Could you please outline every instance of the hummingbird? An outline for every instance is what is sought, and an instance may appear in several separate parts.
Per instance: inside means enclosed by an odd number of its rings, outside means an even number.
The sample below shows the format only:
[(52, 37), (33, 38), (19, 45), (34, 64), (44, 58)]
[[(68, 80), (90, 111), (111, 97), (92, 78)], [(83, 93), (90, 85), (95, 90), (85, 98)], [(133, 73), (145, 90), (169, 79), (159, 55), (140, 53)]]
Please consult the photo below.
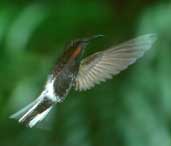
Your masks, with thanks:
[(143, 56), (144, 53), (151, 48), (154, 43), (156, 39), (156, 34), (150, 33), (151, 34), (146, 34), (130, 40), (122, 43), (116, 46), (112, 46), (108, 48), (90, 55), (84, 58), (84, 53), (86, 50), (87, 46), (91, 41), (95, 39), (104, 36), (102, 35), (95, 35), (90, 37), (79, 39), (74, 40), (69, 43), (61, 57), (59, 58), (52, 71), (49, 75), (46, 83), (43, 90), (37, 98), (27, 106), (19, 111), (12, 115), (11, 114), (11, 118), (17, 119), (19, 123), (21, 123), (31, 128), (44, 119), (55, 105), (62, 102), (68, 94), (73, 87), (77, 91), (85, 91), (94, 87), (95, 85), (105, 81), (111, 78), (127, 68), (130, 65), (136, 62), (136, 60)]

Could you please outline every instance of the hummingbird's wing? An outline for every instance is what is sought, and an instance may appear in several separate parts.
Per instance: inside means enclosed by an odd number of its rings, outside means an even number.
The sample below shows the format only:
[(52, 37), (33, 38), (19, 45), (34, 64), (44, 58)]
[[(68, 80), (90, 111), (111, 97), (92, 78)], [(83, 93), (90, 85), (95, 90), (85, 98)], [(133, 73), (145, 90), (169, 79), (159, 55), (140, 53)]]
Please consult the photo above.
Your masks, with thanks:
[(106, 80), (107, 79), (111, 79), (113, 75), (115, 75), (119, 73), (130, 65), (134, 63), (138, 58), (142, 57), (145, 51), (151, 48), (156, 39), (156, 35), (154, 34), (147, 34), (136, 38), (123, 43), (115, 47), (112, 47), (106, 50), (98, 52), (89, 56), (82, 60), (80, 66), (78, 74), (76, 78), (75, 87), (75, 89), (80, 91), (85, 90), (87, 90), (95, 86), (95, 84), (99, 84), (101, 82)]

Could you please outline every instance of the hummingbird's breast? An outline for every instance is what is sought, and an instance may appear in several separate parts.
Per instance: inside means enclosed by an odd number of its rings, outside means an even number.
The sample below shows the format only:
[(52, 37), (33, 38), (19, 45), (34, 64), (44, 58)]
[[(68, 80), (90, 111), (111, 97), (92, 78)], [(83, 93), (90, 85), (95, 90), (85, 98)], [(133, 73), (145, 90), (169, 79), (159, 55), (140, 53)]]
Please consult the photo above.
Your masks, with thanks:
[(56, 74), (54, 74), (54, 92), (57, 98), (58, 97), (59, 97), (61, 101), (66, 97), (70, 90), (73, 84), (78, 73), (79, 65), (79, 64), (74, 61), (73, 61), (69, 63), (64, 65), (62, 69)]

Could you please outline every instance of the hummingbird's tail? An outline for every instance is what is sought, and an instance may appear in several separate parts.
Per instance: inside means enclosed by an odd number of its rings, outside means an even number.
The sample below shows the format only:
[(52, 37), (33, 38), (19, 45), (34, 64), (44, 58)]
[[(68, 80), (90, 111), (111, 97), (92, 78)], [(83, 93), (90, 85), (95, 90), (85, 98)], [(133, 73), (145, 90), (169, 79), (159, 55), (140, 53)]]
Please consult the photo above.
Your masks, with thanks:
[(18, 119), (19, 122), (31, 128), (32, 127), (34, 126), (39, 122), (43, 120), (52, 108), (54, 104), (55, 103), (51, 100), (47, 98), (38, 98), (27, 106), (16, 113), (10, 116), (10, 118)]

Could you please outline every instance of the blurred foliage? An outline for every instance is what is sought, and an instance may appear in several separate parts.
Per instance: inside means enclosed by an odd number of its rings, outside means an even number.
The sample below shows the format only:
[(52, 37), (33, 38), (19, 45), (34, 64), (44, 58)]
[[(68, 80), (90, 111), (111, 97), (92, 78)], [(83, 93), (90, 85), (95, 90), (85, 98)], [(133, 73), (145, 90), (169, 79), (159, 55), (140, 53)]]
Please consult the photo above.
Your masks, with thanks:
[[(171, 2), (160, 0), (131, 0), (127, 1), (121, 0), (75, 0), (71, 1), (67, 0), (48, 0), (50, 1), (36, 0), (28, 1), (24, 0), (4, 1), (0, 1), (0, 80), (1, 84), (0, 93), (0, 146), (51, 146), (55, 145), (62, 146), (160, 146), (171, 146), (171, 90), (171, 69), (170, 65), (171, 61), (170, 57), (171, 53), (171, 16)], [(53, 123), (53, 128), (49, 131), (41, 129), (28, 129), (9, 119), (8, 116), (15, 111), (26, 105), (35, 98), (41, 90), (51, 68), (52, 68), (56, 58), (61, 54), (65, 45), (69, 40), (96, 34), (105, 34), (104, 38), (91, 44), (87, 50), (87, 54), (103, 49), (111, 44), (116, 44), (141, 34), (149, 33), (154, 32), (158, 34), (158, 40), (154, 47), (140, 60), (134, 65), (127, 70), (107, 82), (97, 86), (90, 91), (77, 93), (74, 90), (62, 104), (57, 105)]]

